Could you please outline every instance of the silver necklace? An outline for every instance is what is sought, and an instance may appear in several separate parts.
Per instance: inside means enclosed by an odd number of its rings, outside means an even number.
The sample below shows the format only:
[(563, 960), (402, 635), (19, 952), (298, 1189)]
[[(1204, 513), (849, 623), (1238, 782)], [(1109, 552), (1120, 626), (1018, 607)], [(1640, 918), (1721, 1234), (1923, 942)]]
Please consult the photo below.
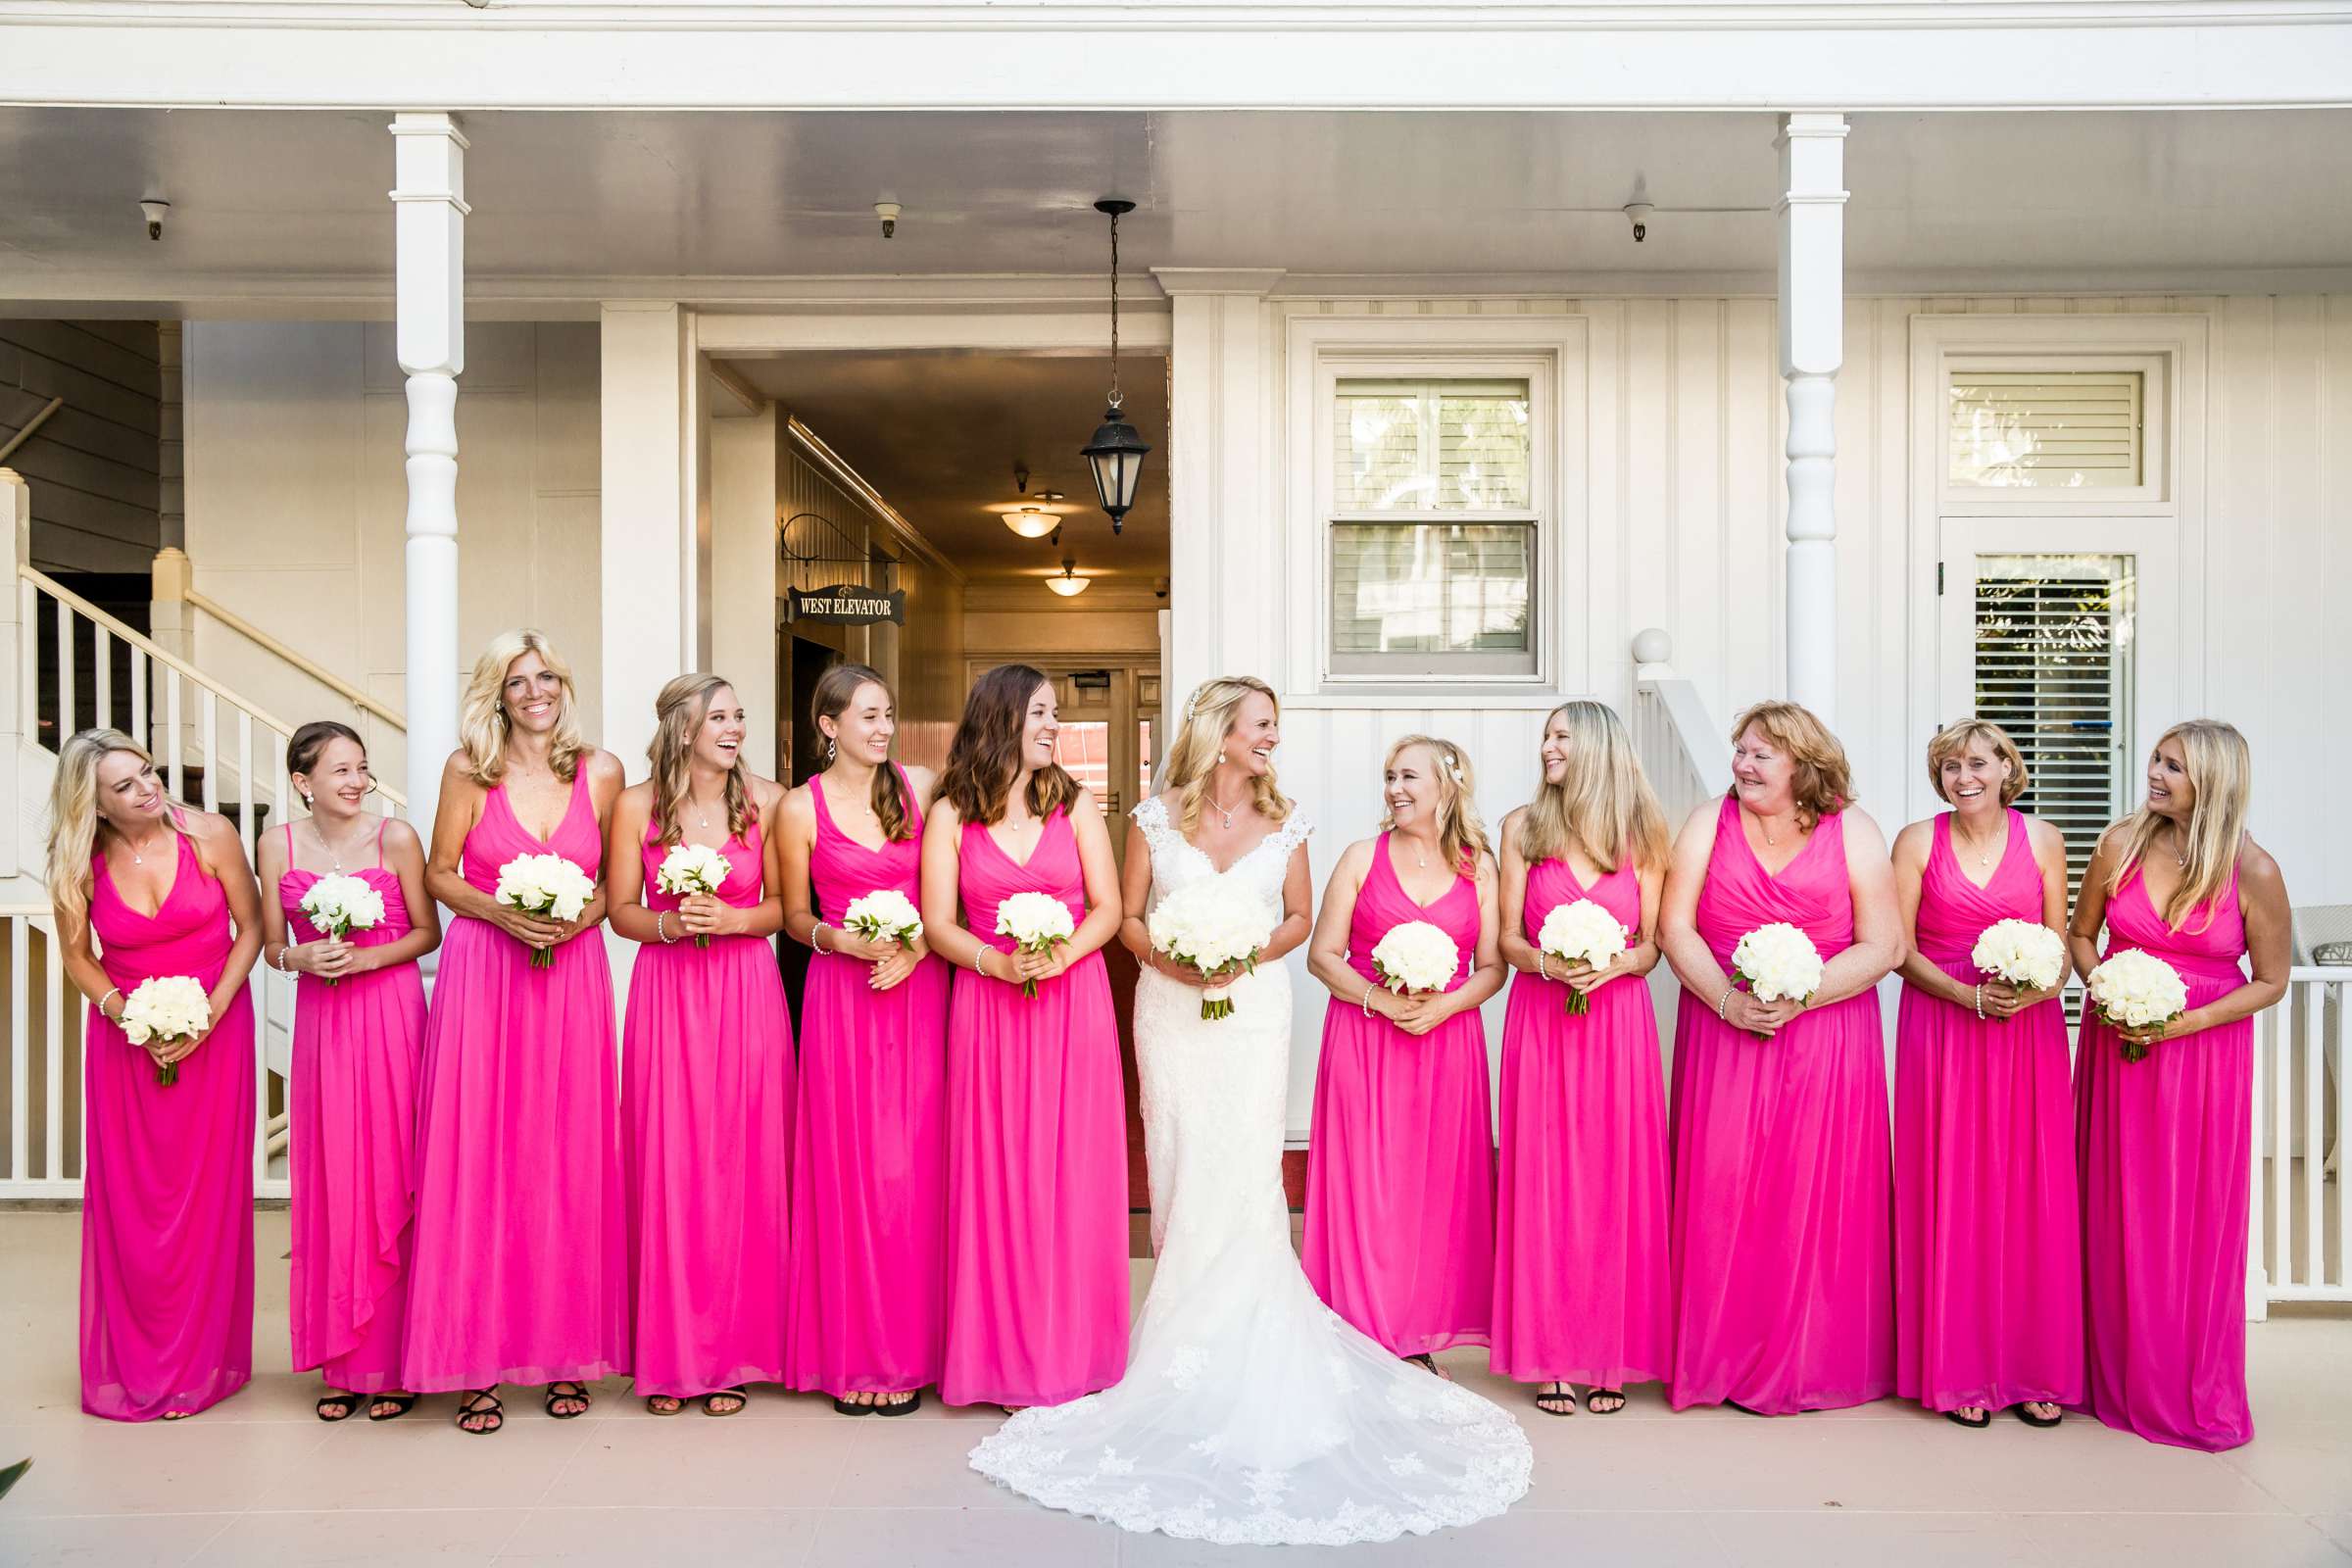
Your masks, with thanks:
[(1229, 831), (1232, 827), (1232, 810), (1237, 808), (1227, 808), (1217, 801), (1213, 795), (1204, 790), (1208, 803), (1220, 813), (1223, 827)]
[(345, 872), (341, 852), (329, 839), (315, 817), (311, 820), (314, 833), (328, 856), (332, 871), (337, 874)]
[(1992, 863), (1993, 853), (1991, 848), (1978, 849), (1965, 833), (1955, 833), (1967, 852), (1981, 868), (1988, 866)]
[[(144, 865), (144, 858), (139, 847), (135, 844), (125, 835), (122, 840), (132, 855), (134, 864)], [(159, 834), (150, 841), (150, 847), (162, 840), (163, 834)]]

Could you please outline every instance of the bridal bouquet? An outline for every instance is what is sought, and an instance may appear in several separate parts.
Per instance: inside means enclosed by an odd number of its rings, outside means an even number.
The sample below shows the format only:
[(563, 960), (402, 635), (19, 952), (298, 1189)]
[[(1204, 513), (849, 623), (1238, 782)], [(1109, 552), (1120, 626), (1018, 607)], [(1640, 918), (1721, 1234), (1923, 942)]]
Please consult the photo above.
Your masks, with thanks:
[[(1261, 901), (1227, 878), (1212, 878), (1189, 882), (1158, 902), (1148, 918), (1149, 935), (1154, 949), (1209, 977), (1237, 968), (1253, 974), (1257, 956), (1269, 934)], [(1219, 1020), (1231, 1015), (1230, 983), (1235, 976), (1228, 974), (1225, 983), (1204, 989), (1200, 1016), (1204, 1020)]]
[(1371, 956), (1381, 983), (1393, 993), (1409, 994), (1441, 991), (1452, 981), (1459, 968), (1460, 955), (1452, 939), (1439, 927), (1424, 921), (1407, 921), (1392, 928), (1376, 945)]
[[(595, 895), (595, 882), (572, 861), (557, 854), (520, 855), (501, 867), (493, 900), (540, 917), (565, 923), (577, 918)], [(555, 961), (554, 949), (532, 949), (529, 962), (532, 967), (552, 968)]]
[[(2168, 1022), (2187, 1011), (2187, 991), (2181, 976), (2166, 961), (2141, 950), (2127, 950), (2113, 954), (2091, 970), (2085, 981), (2088, 995), (2101, 1019), (2116, 1031), (2145, 1029)], [(2121, 1044), (2121, 1055), (2130, 1063), (2147, 1056), (2150, 1046), (2126, 1039)]]
[(2055, 991), (2065, 973), (2066, 957), (2064, 942), (2057, 932), (2038, 922), (2006, 917), (1984, 930), (1971, 952), (1971, 962), (1982, 972), (2014, 986), (2021, 994)]
[(841, 927), (868, 942), (894, 942), (903, 947), (911, 946), (921, 932), (921, 916), (913, 903), (897, 890), (885, 889), (862, 895), (849, 904), (841, 919)]
[[(374, 929), (384, 921), (385, 911), (381, 894), (363, 878), (338, 873), (318, 878), (301, 898), (300, 906), (314, 926), (332, 940), (343, 941), (350, 932)], [(325, 977), (325, 984), (331, 987), (338, 983), (336, 977)]]
[(1737, 976), (1757, 1000), (1768, 1004), (1785, 1000), (1806, 1002), (1820, 988), (1824, 963), (1810, 938), (1800, 929), (1785, 922), (1772, 922), (1749, 931), (1740, 939), (1733, 956)]
[[(1019, 950), (1029, 953), (1046, 953), (1074, 936), (1075, 924), (1067, 906), (1058, 899), (1041, 892), (1019, 892), (1008, 897), (999, 905), (996, 933), (1012, 938)], [(1034, 999), (1038, 993), (1035, 978), (1021, 982), (1023, 996)]]
[[(193, 1037), (211, 1026), (212, 1018), (208, 992), (198, 980), (185, 976), (159, 976), (143, 980), (126, 998), (120, 1024), (130, 1043), (141, 1048)], [(160, 1087), (173, 1087), (179, 1074), (177, 1062), (159, 1065), (157, 1081)]]
[[(697, 894), (715, 895), (731, 873), (731, 865), (718, 849), (682, 842), (667, 852), (657, 872), (657, 886), (662, 893), (682, 898)], [(696, 935), (695, 947), (706, 950), (710, 945), (710, 934)]]
[[(1582, 965), (1594, 969), (1606, 968), (1628, 950), (1629, 934), (1615, 916), (1590, 899), (1582, 899), (1552, 906), (1542, 923), (1537, 944), (1543, 954), (1563, 959), (1571, 966)], [(1567, 992), (1564, 1010), (1572, 1015), (1589, 1013), (1590, 996), (1571, 987)]]

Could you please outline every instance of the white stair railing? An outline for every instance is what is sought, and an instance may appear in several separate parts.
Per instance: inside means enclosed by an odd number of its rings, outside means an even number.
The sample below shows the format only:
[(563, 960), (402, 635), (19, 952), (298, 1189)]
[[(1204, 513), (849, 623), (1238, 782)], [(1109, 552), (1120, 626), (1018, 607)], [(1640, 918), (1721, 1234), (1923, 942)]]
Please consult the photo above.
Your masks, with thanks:
[[(7, 1158), (0, 1166), (0, 1199), (79, 1199), (82, 1190), (78, 1007), (83, 1004), (66, 977), (46, 904), (0, 905), (0, 956), (4, 956), (9, 1053), (5, 1079)], [(67, 1135), (70, 1100), (75, 1136), (69, 1147)]]
[(1694, 685), (1672, 672), (1672, 640), (1664, 630), (1650, 627), (1638, 634), (1632, 643), (1636, 666), (1635, 697), (1629, 724), (1642, 764), (1666, 813), (1670, 831), (1678, 830), (1690, 813), (1704, 803), (1720, 799), (1730, 790), (1729, 747)]
[(2249, 1209), (2248, 1316), (2259, 1321), (2273, 1302), (2352, 1302), (2352, 1210), (2343, 1202), (2339, 1143), (2352, 1120), (2352, 1083), (2343, 1052), (2347, 1003), (2352, 1003), (2352, 966), (2297, 966), (2290, 970), (2286, 995), (2255, 1019)]

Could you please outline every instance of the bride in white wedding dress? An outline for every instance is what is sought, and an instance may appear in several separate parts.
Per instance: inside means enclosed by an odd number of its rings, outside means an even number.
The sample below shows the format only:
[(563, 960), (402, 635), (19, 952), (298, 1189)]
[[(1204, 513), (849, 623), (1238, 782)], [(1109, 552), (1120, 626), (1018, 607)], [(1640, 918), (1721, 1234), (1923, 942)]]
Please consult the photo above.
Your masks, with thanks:
[[(1527, 1492), (1533, 1462), (1528, 1441), (1512, 1416), (1487, 1399), (1389, 1354), (1318, 1299), (1294, 1254), (1281, 1172), (1292, 1016), (1291, 979), (1279, 956), (1306, 940), (1310, 896), (1303, 845), (1311, 831), (1274, 789), (1270, 756), (1280, 735), (1274, 694), (1259, 681), (1228, 677), (1195, 692), (1165, 769), (1169, 793), (1136, 808), (1127, 860), (1128, 918), (1121, 933), (1143, 959), (1134, 1014), (1157, 1263), (1119, 1384), (1063, 1405), (1022, 1410), (971, 1451), (973, 1468), (1043, 1504), (1138, 1530), (1227, 1544), (1353, 1544), (1459, 1526), (1500, 1513)], [(1232, 877), (1261, 900), (1274, 934), (1256, 970), (1232, 981), (1230, 1016), (1202, 1021), (1200, 978), (1149, 952), (1141, 899), (1146, 877), (1158, 898), (1198, 878)]]

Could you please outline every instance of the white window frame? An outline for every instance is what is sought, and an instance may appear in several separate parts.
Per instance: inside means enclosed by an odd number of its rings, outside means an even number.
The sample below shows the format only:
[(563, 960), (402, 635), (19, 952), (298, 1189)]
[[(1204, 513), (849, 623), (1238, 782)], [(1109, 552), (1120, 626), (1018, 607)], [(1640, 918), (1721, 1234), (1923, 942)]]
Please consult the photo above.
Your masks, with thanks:
[[(1911, 593), (1929, 612), (1909, 616), (1909, 755), (1918, 756), (1937, 723), (1960, 715), (1947, 710), (1961, 683), (1945, 629), (1951, 608), (1939, 602), (1943, 565), (1965, 554), (2132, 554), (2141, 557), (2138, 662), (2132, 723), (2134, 736), (2151, 736), (2203, 703), (2205, 611), (2202, 593), (2184, 576), (2204, 555), (2206, 526), (2207, 350), (2210, 321), (2205, 315), (1915, 316), (1911, 318)], [(2104, 490), (1950, 485), (1948, 377), (1955, 363), (1983, 369), (2130, 368), (2143, 370), (2143, 484)], [(1914, 818), (1943, 809), (1919, 766), (1905, 767)]]
[[(1291, 318), (1286, 343), (1285, 463), (1291, 583), (1311, 585), (1311, 603), (1289, 620), (1287, 652), (1295, 679), (1285, 706), (1380, 709), (1401, 700), (1420, 707), (1442, 692), (1445, 707), (1548, 708), (1555, 700), (1571, 639), (1564, 615), (1574, 606), (1562, 564), (1585, 558), (1587, 321), (1575, 317), (1347, 317), (1312, 315)], [(1532, 667), (1524, 673), (1465, 673), (1440, 662), (1426, 675), (1392, 670), (1344, 674), (1333, 670), (1330, 526), (1334, 515), (1335, 406), (1339, 381), (1355, 379), (1435, 380), (1524, 380), (1529, 387), (1531, 435), (1530, 511), (1538, 520), (1530, 585)], [(1481, 521), (1483, 514), (1396, 514), (1397, 522)]]

